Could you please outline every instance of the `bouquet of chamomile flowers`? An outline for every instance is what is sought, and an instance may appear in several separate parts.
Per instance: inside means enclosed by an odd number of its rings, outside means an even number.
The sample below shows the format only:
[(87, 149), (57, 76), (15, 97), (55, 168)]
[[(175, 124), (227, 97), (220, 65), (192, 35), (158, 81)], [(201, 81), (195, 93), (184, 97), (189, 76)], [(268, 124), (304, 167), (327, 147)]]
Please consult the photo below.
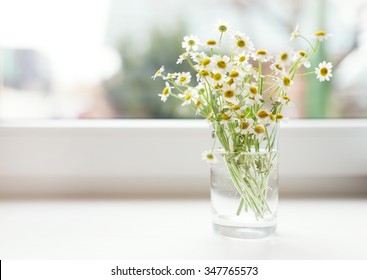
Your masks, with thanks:
[[(161, 67), (152, 78), (162, 77), (165, 82), (165, 86), (159, 95), (162, 101), (166, 102), (170, 96), (182, 101), (182, 106), (190, 107), (196, 114), (200, 115), (212, 123), (221, 145), (226, 151), (239, 152), (259, 151), (266, 141), (265, 150), (272, 151), (270, 132), (275, 124), (284, 118), (282, 111), (285, 107), (291, 104), (290, 91), (297, 77), (314, 74), (321, 82), (329, 81), (332, 76), (332, 63), (323, 61), (312, 71), (303, 71), (311, 66), (310, 60), (316, 53), (322, 41), (326, 40), (330, 35), (321, 30), (316, 32), (312, 35), (316, 40), (312, 43), (309, 39), (299, 33), (298, 27), (291, 33), (291, 40), (298, 38), (305, 40), (306, 49), (284, 51), (273, 57), (266, 49), (256, 49), (254, 44), (246, 34), (232, 29), (231, 25), (226, 22), (220, 21), (216, 26), (219, 38), (210, 38), (203, 42), (193, 35), (183, 37), (182, 47), (186, 50), (177, 60), (178, 65), (185, 61), (191, 66), (192, 72), (177, 72), (164, 75), (165, 67)], [(224, 39), (230, 39), (230, 50), (224, 51), (221, 47)], [(211, 152), (205, 152), (207, 161), (215, 160)]]
[[(273, 56), (265, 49), (258, 49), (246, 34), (232, 29), (231, 25), (221, 20), (216, 26), (217, 38), (208, 38), (204, 42), (194, 35), (184, 36), (182, 44), (184, 51), (177, 60), (177, 64), (187, 63), (192, 67), (192, 72), (178, 72), (165, 74), (165, 66), (161, 67), (152, 78), (161, 78), (166, 82), (162, 92), (158, 94), (164, 103), (171, 97), (181, 100), (183, 106), (190, 107), (194, 113), (201, 116), (210, 122), (214, 130), (214, 139), (218, 140), (222, 151), (226, 153), (225, 160), (235, 186), (242, 196), (245, 203), (240, 202), (255, 211), (256, 217), (263, 217), (267, 209), (266, 201), (259, 194), (263, 182), (270, 173), (276, 157), (239, 157), (238, 153), (256, 153), (276, 151), (277, 123), (286, 117), (283, 113), (284, 108), (292, 104), (290, 94), (292, 87), (299, 76), (314, 75), (322, 82), (329, 81), (332, 76), (332, 64), (326, 61), (320, 62), (312, 72), (308, 70), (311, 66), (311, 60), (317, 52), (321, 43), (331, 35), (321, 30), (312, 33), (313, 39), (306, 37), (299, 32), (298, 27), (291, 33), (291, 40), (300, 39), (304, 41), (306, 48), (295, 50), (289, 49)], [(213, 148), (203, 153), (203, 158), (209, 162), (215, 162), (217, 158)], [(241, 169), (252, 175), (253, 180), (246, 180)], [(245, 190), (243, 185), (249, 185), (248, 181), (255, 182)], [(244, 192), (252, 189), (253, 194)]]

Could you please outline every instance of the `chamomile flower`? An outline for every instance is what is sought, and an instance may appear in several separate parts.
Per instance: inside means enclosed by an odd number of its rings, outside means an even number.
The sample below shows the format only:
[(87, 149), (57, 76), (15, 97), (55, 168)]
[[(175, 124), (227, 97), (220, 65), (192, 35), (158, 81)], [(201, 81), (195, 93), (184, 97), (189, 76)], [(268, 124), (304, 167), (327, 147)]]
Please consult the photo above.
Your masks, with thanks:
[(228, 112), (224, 112), (226, 113), (221, 114), (221, 123), (226, 124), (227, 124), (232, 121), (232, 114)]
[(179, 57), (176, 63), (177, 64), (182, 64), (182, 62), (188, 58), (190, 53), (188, 52), (186, 52), (181, 55)]
[(277, 122), (281, 121), (286, 123), (290, 120), (289, 119), (287, 116), (286, 118), (281, 114), (276, 114), (275, 116), (276, 122)]
[(196, 115), (198, 115), (201, 111), (206, 108), (208, 104), (207, 101), (202, 97), (204, 96), (200, 95), (195, 98), (194, 99), (193, 101), (196, 108)]
[(317, 80), (318, 78), (320, 82), (327, 81), (329, 81), (332, 76), (332, 63), (324, 61), (321, 63), (320, 63), (318, 68), (315, 68), (315, 72), (317, 75)]
[(254, 126), (253, 130), (257, 138), (262, 138), (265, 132), (265, 128), (264, 125), (258, 124), (255, 126)]
[[(292, 105), (292, 103), (290, 97), (286, 95), (284, 95), (280, 97), (277, 100), (277, 102), (283, 105)], [(281, 118), (283, 118), (283, 116), (278, 116)]]
[(198, 50), (199, 40), (197, 36), (191, 35), (189, 36), (185, 36), (183, 39), (185, 40), (182, 43), (182, 48), (186, 49), (187, 52), (192, 51), (196, 51)]
[(165, 71), (165, 67), (163, 66), (161, 66), (151, 78), (154, 80), (158, 77), (162, 77), (162, 73)]
[(262, 49), (260, 49), (256, 51), (253, 55), (253, 59), (256, 61), (258, 60), (262, 62), (266, 62), (272, 59), (271, 58), (270, 56), (269, 56), (267, 51)]
[(277, 57), (277, 61), (280, 65), (284, 67), (289, 65), (292, 61), (292, 59), (293, 55), (291, 51), (283, 51), (285, 52), (281, 52)]
[(218, 55), (216, 55), (212, 57), (213, 64), (213, 68), (214, 66), (216, 70), (221, 70), (219, 71), (225, 72), (226, 69), (231, 66), (230, 57), (224, 55), (223, 57)]
[(218, 45), (217, 41), (213, 39), (209, 39), (208, 41), (207, 39), (206, 46), (208, 48), (216, 48)]
[(270, 65), (270, 69), (274, 71), (277, 74), (281, 74), (281, 75), (285, 73), (285, 68), (283, 67), (278, 63), (274, 63)]
[(176, 78), (177, 77), (177, 73), (169, 73), (165, 76), (163, 76), (163, 80), (172, 80)]
[(262, 110), (258, 111), (256, 115), (258, 119), (260, 124), (266, 124), (270, 123), (270, 122), (275, 120), (275, 119), (274, 115), (265, 110)]
[(237, 79), (243, 79), (246, 74), (242, 67), (234, 66), (233, 65), (227, 69), (228, 71), (228, 75), (230, 78)]
[(248, 63), (249, 59), (249, 55), (245, 52), (242, 52), (238, 53), (238, 54), (234, 56), (234, 62), (233, 64), (237, 66), (242, 66), (250, 64)]
[(228, 78), (229, 77), (232, 79), (243, 79), (243, 75), (244, 75), (243, 71), (240, 69), (236, 69), (234, 68), (230, 70), (228, 74)]
[(230, 84), (225, 84), (222, 89), (223, 94), (223, 98), (228, 102), (234, 103), (238, 102), (236, 100), (236, 88), (235, 84), (229, 85)]
[(165, 88), (163, 89), (161, 94), (159, 94), (157, 95), (161, 97), (161, 101), (166, 102), (171, 92), (171, 89), (174, 88), (170, 86), (168, 82), (165, 83)]
[(227, 104), (223, 106), (223, 108), (227, 108), (234, 114), (232, 115), (237, 115), (241, 113), (241, 111), (245, 109), (245, 106), (242, 106), (242, 108), (239, 104), (228, 102)]
[(322, 30), (319, 30), (313, 33), (313, 38), (314, 36), (317, 40), (322, 41), (326, 40), (331, 37), (332, 37), (332, 34), (330, 34)]
[(191, 53), (191, 59), (196, 63), (200, 63), (203, 59), (209, 57), (205, 54), (207, 53), (201, 52), (195, 52)]
[(180, 55), (176, 62), (176, 64), (182, 64), (182, 62), (187, 58), (182, 55)]
[(180, 72), (182, 73), (177, 73), (176, 83), (179, 85), (184, 85), (189, 84), (191, 80), (191, 76), (190, 72)]
[(259, 94), (258, 91), (257, 83), (252, 83), (250, 84), (245, 84), (244, 86), (246, 94), (253, 95), (257, 95)]
[(205, 69), (203, 69), (199, 71), (196, 76), (197, 78), (197, 82), (205, 82), (206, 77), (209, 77), (210, 76), (210, 72), (207, 70)]
[(290, 88), (293, 83), (292, 79), (288, 76), (284, 76), (278, 79), (278, 83), (282, 90), (287, 93), (288, 92)]
[(179, 97), (183, 99), (182, 107), (183, 106), (189, 105), (195, 100), (193, 99), (197, 98), (197, 94), (196, 90), (193, 89), (195, 88), (190, 88), (186, 90), (185, 90), (183, 94), (182, 93), (178, 95)]
[(276, 118), (274, 114), (270, 113), (269, 112), (269, 116), (270, 122), (276, 122)]
[(213, 58), (210, 57), (205, 54), (201, 56), (200, 57), (197, 61), (197, 65), (195, 65), (196, 70), (200, 71), (201, 70), (205, 69), (209, 70), (214, 68), (214, 63)]
[(228, 32), (232, 30), (232, 27), (229, 22), (223, 20), (219, 20), (215, 25), (215, 30), (221, 32), (219, 33), (223, 33)]
[(296, 38), (300, 35), (299, 32), (299, 25), (297, 24), (295, 28), (291, 34), (290, 40), (294, 40)]
[(307, 52), (303, 50), (299, 50), (294, 54), (293, 61), (301, 60), (300, 61), (298, 67), (301, 67), (302, 65), (307, 68), (310, 68), (311, 65), (309, 60)]
[(202, 154), (202, 160), (204, 160), (209, 163), (213, 163), (217, 162), (217, 160), (213, 153), (210, 151), (204, 151)]
[(242, 134), (253, 133), (253, 129), (252, 127), (254, 122), (253, 119), (245, 119), (244, 121), (243, 119), (235, 129), (236, 132)]
[(252, 51), (255, 49), (254, 46), (253, 42), (250, 39), (250, 38), (243, 33), (239, 32), (237, 32), (234, 34), (235, 42), (235, 46), (237, 51)]
[(253, 84), (246, 84), (245, 87), (245, 91), (248, 95), (246, 99), (246, 105), (251, 106), (255, 105), (256, 104), (261, 104), (263, 99), (262, 98), (258, 91), (257, 84), (255, 83), (251, 83)]
[(226, 76), (225, 75), (222, 71), (214, 70), (213, 72), (212, 70), (210, 77), (209, 81), (210, 81), (212, 85), (217, 84), (221, 84), (224, 80)]

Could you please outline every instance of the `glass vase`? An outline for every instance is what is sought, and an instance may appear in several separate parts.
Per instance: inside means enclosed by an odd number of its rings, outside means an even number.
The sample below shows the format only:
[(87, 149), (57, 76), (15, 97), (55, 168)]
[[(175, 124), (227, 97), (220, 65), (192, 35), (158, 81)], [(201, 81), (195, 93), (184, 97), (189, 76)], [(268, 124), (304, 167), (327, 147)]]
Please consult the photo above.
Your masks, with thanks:
[(223, 150), (214, 150), (214, 154), (216, 161), (211, 164), (211, 196), (214, 230), (218, 233), (226, 236), (238, 238), (262, 238), (272, 235), (276, 229), (276, 217), (278, 198), (278, 151), (242, 152), (227, 152)]

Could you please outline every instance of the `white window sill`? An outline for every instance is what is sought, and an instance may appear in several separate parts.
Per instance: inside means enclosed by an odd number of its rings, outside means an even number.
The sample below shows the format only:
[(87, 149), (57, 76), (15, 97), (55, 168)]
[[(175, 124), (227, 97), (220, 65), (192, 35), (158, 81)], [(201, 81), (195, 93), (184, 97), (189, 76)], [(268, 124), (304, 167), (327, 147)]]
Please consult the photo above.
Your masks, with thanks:
[[(200, 159), (200, 153), (210, 147), (210, 132), (206, 121), (190, 120), (80, 120), (70, 121), (5, 122), (0, 125), (0, 194), (83, 194), (182, 195), (207, 195), (209, 186), (209, 166)], [(289, 123), (282, 125), (280, 133), (280, 172), (281, 192), (286, 193), (318, 192), (333, 193), (338, 192), (367, 193), (367, 120), (293, 120)]]

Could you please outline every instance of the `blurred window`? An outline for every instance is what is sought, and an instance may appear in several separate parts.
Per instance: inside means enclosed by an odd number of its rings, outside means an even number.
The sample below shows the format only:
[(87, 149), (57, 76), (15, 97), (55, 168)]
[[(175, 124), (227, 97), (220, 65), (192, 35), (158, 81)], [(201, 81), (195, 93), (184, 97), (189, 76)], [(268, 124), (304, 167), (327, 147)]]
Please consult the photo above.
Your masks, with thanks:
[(277, 53), (289, 44), (289, 35), (298, 23), (303, 33), (308, 34), (321, 27), (334, 35), (321, 51), (316, 60), (331, 60), (334, 64), (334, 78), (330, 84), (317, 82), (313, 77), (303, 78), (291, 94), (296, 105), (290, 113), (293, 118), (328, 118), (367, 117), (367, 3), (363, 0), (280, 0), (276, 1), (236, 0), (203, 0), (199, 1), (145, 0), (124, 1), (116, 0), (72, 0), (57, 1), (35, 0), (2, 0), (0, 4), (0, 118), (4, 120), (25, 119), (138, 118), (192, 118), (191, 112), (185, 110), (172, 99), (163, 106), (158, 96), (163, 84), (150, 79), (155, 70), (164, 64), (169, 71), (180, 71), (183, 65), (176, 66), (176, 59), (182, 53), (181, 41), (184, 34), (195, 34), (202, 38), (209, 37), (208, 31), (218, 19), (227, 19), (239, 30), (246, 32), (255, 42), (257, 46)]

